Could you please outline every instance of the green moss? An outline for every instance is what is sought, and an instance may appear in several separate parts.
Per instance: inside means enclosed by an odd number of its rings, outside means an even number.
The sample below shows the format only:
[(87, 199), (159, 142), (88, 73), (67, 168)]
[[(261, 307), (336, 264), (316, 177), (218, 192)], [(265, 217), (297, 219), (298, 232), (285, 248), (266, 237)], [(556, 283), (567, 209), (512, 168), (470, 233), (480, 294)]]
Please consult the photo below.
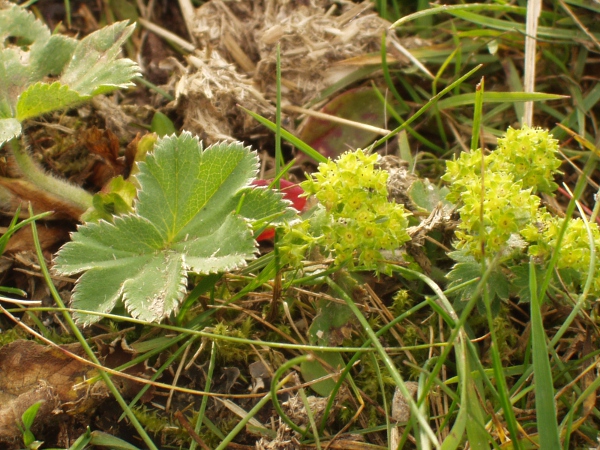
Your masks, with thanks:
[[(248, 346), (228, 340), (222, 339), (216, 340), (217, 357), (219, 362), (223, 364), (246, 363), (247, 361), (249, 349)], [(218, 335), (245, 339), (249, 339), (252, 331), (252, 327), (253, 323), (252, 318), (248, 317), (242, 321), (241, 325), (231, 326), (223, 322), (217, 324), (211, 332)]]

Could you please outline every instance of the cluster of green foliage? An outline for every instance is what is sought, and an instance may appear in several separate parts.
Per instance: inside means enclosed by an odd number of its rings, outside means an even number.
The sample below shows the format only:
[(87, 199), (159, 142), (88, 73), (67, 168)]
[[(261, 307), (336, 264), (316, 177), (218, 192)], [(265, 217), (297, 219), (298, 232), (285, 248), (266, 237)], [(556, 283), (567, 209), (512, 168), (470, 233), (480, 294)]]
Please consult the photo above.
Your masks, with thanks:
[(518, 130), (510, 128), (504, 138), (498, 140), (498, 148), (486, 156), (481, 148), (471, 152), (463, 152), (458, 159), (447, 162), (447, 170), (442, 179), (448, 182), (450, 191), (446, 199), (460, 206), (459, 210), (461, 219), (456, 235), (456, 249), (464, 249), (478, 260), (484, 257), (491, 259), (499, 256), (504, 259), (510, 258), (514, 251), (520, 251), (524, 245), (523, 240), (518, 238), (520, 231), (537, 220), (540, 208), (540, 198), (534, 193), (541, 192), (551, 193), (557, 186), (552, 180), (560, 165), (560, 161), (556, 156), (558, 148), (557, 141), (548, 136), (548, 131), (525, 127)]
[(121, 47), (133, 32), (134, 26), (122, 21), (103, 28), (79, 40), (58, 33), (52, 34), (48, 27), (23, 7), (15, 5), (0, 9), (0, 60), (4, 69), (0, 71), (0, 146), (8, 142), (24, 178), (43, 194), (50, 194), (82, 212), (92, 207), (92, 196), (83, 189), (68, 183), (47, 173), (34, 162), (20, 141), (24, 125), (27, 121), (52, 112), (74, 107), (90, 100), (94, 96), (133, 86), (132, 79), (140, 74), (138, 65), (128, 58), (120, 58)]

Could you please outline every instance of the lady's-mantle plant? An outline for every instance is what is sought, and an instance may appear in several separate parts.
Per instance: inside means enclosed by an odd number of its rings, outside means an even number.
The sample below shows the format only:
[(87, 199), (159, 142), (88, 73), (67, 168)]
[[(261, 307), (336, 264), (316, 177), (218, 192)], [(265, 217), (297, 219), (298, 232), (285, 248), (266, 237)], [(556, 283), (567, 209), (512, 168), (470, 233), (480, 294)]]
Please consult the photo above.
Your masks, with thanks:
[[(239, 143), (219, 143), (203, 149), (198, 139), (185, 132), (178, 137), (173, 136), (159, 139), (153, 152), (147, 155), (145, 162), (138, 163), (140, 172), (134, 176), (139, 187), (134, 213), (114, 218), (114, 224), (103, 220), (83, 225), (72, 235), (72, 241), (64, 245), (55, 257), (54, 268), (57, 273), (68, 275), (84, 272), (77, 282), (72, 298), (72, 308), (108, 314), (121, 300), (131, 316), (147, 321), (159, 321), (177, 310), (186, 293), (188, 272), (205, 274), (232, 270), (245, 264), (246, 260), (254, 258), (257, 250), (253, 232), (253, 224), (258, 228), (264, 227), (266, 221), (290, 220), (297, 216), (280, 194), (268, 189), (250, 186), (258, 171), (258, 155)], [(76, 313), (75, 317), (80, 323), (89, 324), (100, 319), (97, 315)]]
[(53, 33), (31, 13), (15, 4), (0, 10), (0, 146), (8, 142), (13, 151), (17, 163), (26, 179), (41, 189), (58, 196), (68, 204), (84, 211), (92, 205), (92, 196), (81, 189), (49, 175), (36, 165), (22, 145), (20, 139), (24, 122), (50, 112), (70, 108), (88, 100), (97, 95), (132, 86), (131, 79), (139, 74), (139, 67), (130, 59), (118, 58), (121, 46), (133, 31), (134, 26), (119, 22), (99, 30), (80, 40)]
[(319, 202), (311, 218), (288, 231), (280, 244), (280, 249), (292, 264), (300, 263), (305, 252), (318, 245), (323, 248), (325, 254), (333, 254), (337, 263), (348, 263), (352, 268), (357, 260), (360, 266), (369, 269), (377, 269), (382, 259), (381, 250), (395, 250), (410, 239), (407, 233), (408, 221), (403, 205), (388, 201), (387, 181), (389, 172), (375, 168), (379, 154), (368, 155), (359, 149), (345, 153), (336, 160), (320, 164), (317, 172), (301, 185), (308, 195), (314, 195)]
[(525, 127), (519, 130), (509, 128), (506, 137), (498, 140), (498, 148), (488, 155), (484, 155), (481, 149), (471, 152), (463, 152), (457, 160), (447, 162), (447, 170), (442, 179), (448, 182), (450, 191), (446, 199), (460, 206), (461, 221), (456, 232), (456, 249), (463, 249), (478, 260), (485, 257), (492, 259), (499, 256), (503, 259), (511, 257), (513, 253), (521, 251), (525, 246), (521, 232), (526, 226), (536, 221), (540, 207), (540, 198), (534, 193), (539, 192), (551, 193), (556, 187), (552, 176), (559, 171), (560, 161), (556, 156), (558, 149), (558, 142), (551, 138), (547, 131)]
[[(533, 256), (542, 265), (549, 261), (554, 251), (559, 251), (557, 267), (564, 275), (564, 279), (572, 280), (578, 285), (589, 269), (591, 253), (590, 245), (600, 251), (600, 232), (596, 223), (589, 223), (592, 240), (591, 244), (584, 222), (580, 219), (570, 219), (561, 246), (557, 247), (558, 231), (566, 219), (553, 216), (541, 204), (539, 193), (552, 194), (558, 187), (552, 178), (558, 173), (561, 162), (558, 158), (558, 143), (545, 129), (524, 127), (520, 129), (509, 128), (504, 138), (499, 139), (497, 149), (486, 155), (480, 150), (462, 153), (458, 159), (447, 162), (447, 172), (442, 178), (449, 183), (450, 192), (446, 198), (458, 205), (461, 221), (457, 228), (455, 246), (459, 251), (452, 255), (460, 262), (448, 276), (456, 282), (466, 281), (472, 275), (479, 273), (478, 262), (485, 258), (489, 261), (496, 259), (502, 262), (515, 262), (519, 264), (524, 255)], [(591, 293), (600, 293), (600, 258), (597, 258)], [(474, 258), (470, 264), (468, 258)]]

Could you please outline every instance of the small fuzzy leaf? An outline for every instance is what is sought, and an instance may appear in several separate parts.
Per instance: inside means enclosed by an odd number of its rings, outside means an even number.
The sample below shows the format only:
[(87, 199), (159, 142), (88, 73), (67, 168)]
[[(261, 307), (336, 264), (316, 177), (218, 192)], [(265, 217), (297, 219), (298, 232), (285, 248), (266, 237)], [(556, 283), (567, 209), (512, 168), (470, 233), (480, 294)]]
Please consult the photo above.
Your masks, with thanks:
[[(113, 224), (103, 221), (80, 226), (70, 242), (64, 245), (55, 259), (55, 271), (64, 274), (84, 273), (79, 279), (72, 298), (73, 308), (99, 312), (110, 312), (121, 299), (132, 316), (147, 321), (158, 321), (168, 316), (177, 309), (185, 294), (188, 272), (205, 274), (231, 270), (244, 265), (246, 260), (255, 257), (256, 244), (251, 231), (251, 220), (260, 220), (274, 211), (286, 214), (287, 205), (280, 195), (268, 190), (261, 190), (260, 195), (254, 194), (249, 185), (256, 174), (258, 162), (256, 154), (238, 143), (213, 145), (204, 150), (198, 140), (189, 133), (182, 133), (180, 137), (172, 136), (158, 140), (152, 153), (148, 154), (145, 162), (140, 163), (136, 180), (140, 187), (133, 214), (116, 217)], [(98, 320), (99, 316), (77, 313), (76, 320), (87, 325)], [(235, 212), (243, 194), (249, 216)], [(260, 202), (267, 205), (261, 212)]]
[[(274, 225), (283, 224), (284, 222), (289, 223), (297, 217), (296, 211), (301, 212), (304, 208), (306, 204), (306, 197), (301, 197), (305, 192), (299, 185), (283, 179), (280, 182), (281, 193), (284, 199), (290, 202), (292, 207), (287, 210), (285, 214), (274, 215), (280, 212), (276, 203), (272, 204), (268, 210), (268, 202), (252, 201), (248, 202), (244, 202), (241, 208), (241, 214), (245, 217), (251, 218), (260, 216), (269, 218), (268, 223)], [(259, 241), (271, 239), (275, 236), (275, 232), (273, 228), (268, 228), (258, 236), (257, 240)], [(269, 186), (273, 180), (253, 180), (252, 186)], [(255, 204), (260, 207), (260, 211), (250, 211), (247, 206)], [(253, 189), (254, 195), (258, 195), (265, 196), (262, 189)]]
[[(0, 8), (0, 118), (15, 118), (21, 121), (55, 110), (70, 107), (95, 95), (109, 92), (119, 88), (132, 86), (131, 79), (139, 74), (139, 68), (131, 59), (118, 58), (121, 46), (133, 31), (134, 26), (121, 22), (105, 27), (89, 35), (80, 41), (66, 36), (52, 35), (47, 26), (37, 19), (34, 14), (19, 6), (13, 5), (5, 8)], [(49, 76), (57, 76), (59, 85), (41, 83)], [(15, 134), (8, 134), (9, 138)]]
[[(275, 214), (282, 213), (281, 206), (281, 200), (286, 198), (282, 194), (265, 189), (255, 187), (245, 191), (243, 194), (242, 203), (240, 209), (240, 214), (250, 219), (256, 220), (259, 218), (270, 217)], [(280, 223), (284, 220), (292, 220), (296, 215), (293, 210), (289, 209), (285, 213), (285, 217), (279, 217), (274, 219), (271, 223)], [(283, 201), (290, 204), (288, 200)]]
[(441, 202), (448, 206), (452, 206), (445, 198), (449, 191), (446, 187), (439, 187), (425, 179), (423, 180), (418, 180), (411, 184), (408, 190), (408, 196), (419, 210), (423, 212), (429, 212), (433, 211), (440, 201)]
[(6, 118), (4, 119), (0, 119), (0, 146), (5, 142), (11, 139), (20, 135), (22, 130), (20, 122), (18, 120), (10, 118)]
[(20, 96), (17, 103), (16, 119), (21, 122), (27, 119), (39, 116), (49, 112), (68, 108), (85, 101), (91, 97), (83, 96), (77, 92), (72, 90), (67, 86), (61, 85), (58, 81), (51, 84), (41, 83), (37, 83), (28, 87)]
[(163, 137), (169, 135), (178, 133), (174, 124), (169, 117), (162, 113), (158, 111), (154, 115), (152, 119), (150, 127), (150, 131), (157, 134), (159, 137)]
[[(51, 36), (50, 30), (30, 12), (16, 5), (0, 10), (0, 116), (5, 117), (13, 117), (15, 104), (19, 95), (26, 86), (33, 82), (39, 81), (45, 76), (51, 74), (51, 71), (41, 71), (42, 67), (33, 67), (32, 60), (32, 54), (44, 54), (44, 47), (49, 43)], [(50, 56), (46, 53), (46, 59)]]
[[(455, 287), (461, 284), (482, 277), (482, 267), (480, 263), (469, 257), (465, 259), (455, 257), (462, 252), (452, 252), (452, 258), (458, 261), (447, 275), (448, 280), (452, 282), (447, 286), (450, 288)], [(493, 304), (496, 298), (507, 300), (509, 296), (509, 282), (505, 275), (499, 270), (494, 270), (489, 276), (487, 281), (486, 288), (490, 295), (490, 300)], [(478, 285), (477, 283), (473, 283), (462, 288), (455, 293), (463, 301), (468, 301), (476, 292)]]
[[(322, 300), (317, 303), (318, 313), (310, 325), (308, 337), (311, 344), (328, 347), (341, 345), (344, 339), (349, 338), (355, 325), (353, 321), (355, 317), (348, 305), (335, 303), (328, 300)], [(326, 376), (329, 372), (318, 360), (302, 362), (301, 367), (301, 373), (305, 381), (310, 382), (316, 379)], [(345, 365), (340, 353), (326, 352), (317, 352), (316, 355), (333, 367), (339, 369)], [(336, 382), (332, 379), (322, 381), (311, 384), (311, 389), (323, 396), (330, 395)]]
[(137, 194), (136, 188), (132, 182), (124, 180), (122, 176), (120, 175), (111, 180), (100, 193), (94, 195), (92, 202), (93, 206), (88, 209), (81, 217), (82, 222), (96, 222), (103, 219), (109, 222), (113, 222), (113, 216), (121, 216), (133, 212), (133, 202)]
[(37, 46), (31, 49), (30, 64), (33, 72), (36, 76), (38, 80), (49, 75), (54, 76), (59, 75), (64, 69), (70, 60), (73, 53), (77, 45), (77, 40), (64, 35), (54, 34), (41, 46)]
[[(450, 282), (449, 287), (454, 287), (464, 283), (481, 277), (481, 264), (476, 262), (473, 258), (468, 261), (463, 261), (457, 262), (447, 276), (447, 277)], [(477, 287), (477, 283), (465, 286), (456, 293), (464, 301), (468, 300), (475, 292)]]
[(4, 9), (0, 9), (0, 40), (6, 46), (9, 40), (14, 41), (20, 46), (39, 45), (50, 37), (50, 30), (31, 13), (19, 6), (15, 5), (9, 7)]
[(140, 75), (139, 68), (131, 59), (118, 59), (120, 48), (134, 30), (134, 25), (127, 26), (127, 22), (122, 21), (103, 28), (87, 36), (78, 42), (70, 61), (59, 81), (83, 95), (94, 95), (106, 93), (118, 88), (124, 88), (132, 86), (131, 79), (136, 76)]
[(10, 49), (3, 49), (0, 53), (0, 117), (5, 118), (14, 117), (18, 96), (26, 87), (30, 82), (30, 77), (31, 73), (30, 68), (20, 63), (21, 57), (25, 57), (20, 49)]

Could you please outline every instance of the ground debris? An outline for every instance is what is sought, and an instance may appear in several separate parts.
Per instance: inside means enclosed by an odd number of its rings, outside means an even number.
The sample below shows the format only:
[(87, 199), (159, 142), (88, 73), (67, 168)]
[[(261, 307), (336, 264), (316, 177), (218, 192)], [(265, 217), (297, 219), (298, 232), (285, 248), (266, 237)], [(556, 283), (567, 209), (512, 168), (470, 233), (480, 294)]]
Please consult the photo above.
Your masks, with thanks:
[(295, 450), (301, 448), (301, 444), (295, 436), (290, 427), (280, 422), (278, 426), (276, 438), (271, 440), (264, 437), (257, 441), (256, 446), (256, 450)]
[[(382, 34), (391, 25), (371, 10), (370, 1), (358, 5), (348, 1), (313, 0), (300, 2), (265, 0), (256, 0), (249, 2), (228, 2), (214, 0), (206, 3), (196, 10), (192, 22), (192, 32), (200, 50), (196, 55), (189, 55), (186, 67), (171, 60), (174, 75), (169, 84), (175, 85), (176, 105), (184, 115), (184, 128), (198, 134), (209, 143), (225, 139), (242, 139), (256, 129), (256, 122), (244, 114), (237, 106), (241, 106), (273, 119), (276, 79), (277, 42), (281, 49), (282, 91), (284, 104), (304, 105), (313, 100), (326, 88), (356, 69), (355, 65), (342, 63), (372, 52), (379, 52)], [(394, 56), (397, 61), (405, 59), (399, 54)], [(399, 45), (391, 33), (388, 38)]]
[(21, 423), (21, 416), (30, 406), (39, 401), (43, 402), (38, 412), (34, 425), (34, 433), (58, 426), (65, 416), (78, 416), (78, 419), (92, 413), (102, 400), (109, 396), (104, 383), (86, 384), (85, 380), (97, 374), (95, 370), (78, 361), (63, 351), (67, 351), (82, 356), (84, 352), (79, 344), (64, 345), (59, 348), (46, 347), (32, 341), (18, 340), (0, 348), (0, 422), (0, 442), (3, 448), (20, 448), (21, 433), (17, 425)]

